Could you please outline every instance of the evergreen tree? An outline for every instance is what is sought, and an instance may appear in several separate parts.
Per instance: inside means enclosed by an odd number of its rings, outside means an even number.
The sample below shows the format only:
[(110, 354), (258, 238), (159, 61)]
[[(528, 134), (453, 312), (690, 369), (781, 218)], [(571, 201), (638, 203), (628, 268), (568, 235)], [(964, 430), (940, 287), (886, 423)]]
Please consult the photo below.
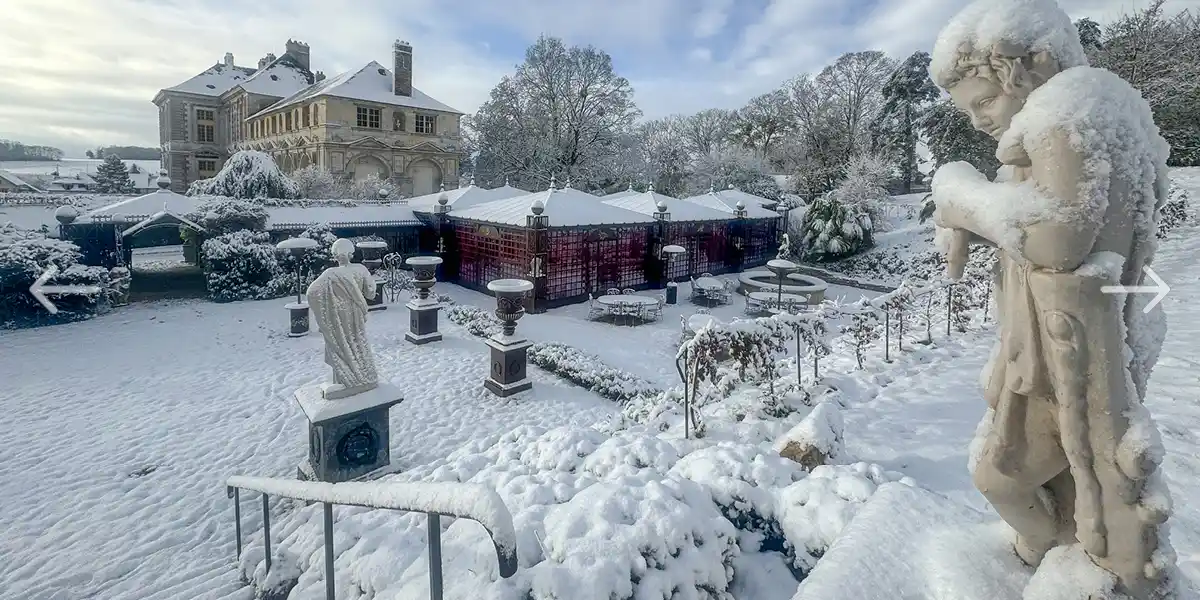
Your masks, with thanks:
[(1075, 22), (1081, 44), (1091, 59), (1092, 53), (1099, 50), (1102, 46), (1102, 31), (1100, 25), (1095, 21), (1089, 18), (1083, 18)]
[(133, 186), (126, 166), (116, 154), (109, 154), (98, 168), (95, 178), (98, 192), (108, 194), (133, 193)]
[(931, 58), (927, 52), (917, 51), (905, 60), (892, 74), (883, 88), (884, 105), (871, 126), (872, 144), (874, 150), (883, 154), (898, 167), (903, 193), (911, 193), (913, 183), (919, 176), (916, 148), (919, 136), (918, 132), (920, 119), (929, 104), (937, 100), (940, 93), (928, 74)]
[(966, 114), (960, 111), (948, 98), (930, 106), (922, 118), (920, 124), (928, 147), (933, 156), (936, 166), (958, 161), (967, 161), (991, 179), (1000, 165), (995, 156), (997, 142), (986, 134), (975, 129)]

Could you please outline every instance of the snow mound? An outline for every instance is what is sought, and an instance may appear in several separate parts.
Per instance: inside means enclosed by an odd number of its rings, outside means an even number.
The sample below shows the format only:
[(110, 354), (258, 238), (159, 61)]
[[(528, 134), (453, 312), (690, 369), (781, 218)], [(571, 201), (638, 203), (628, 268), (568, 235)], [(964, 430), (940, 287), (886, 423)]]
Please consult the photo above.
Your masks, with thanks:
[(821, 402), (802, 421), (776, 442), (774, 449), (783, 456), (800, 464), (807, 469), (839, 460), (844, 453), (844, 425), (841, 413), (833, 402)]
[[(803, 568), (776, 573), (791, 583), (812, 565), (881, 482), (902, 480), (901, 476), (867, 464), (821, 467), (809, 474), (794, 463), (776, 455), (767, 444), (663, 438), (649, 432), (627, 430), (608, 435), (594, 428), (523, 428), (471, 442), (448, 457), (384, 479), (388, 482), (465, 482), (496, 490), (512, 514), (520, 571), (511, 579), (499, 579), (494, 549), (482, 527), (471, 521), (443, 518), (446, 597), (607, 600), (612, 599), (733, 599), (738, 565), (795, 563)], [(335, 511), (337, 585), (361, 589), (382, 597), (418, 597), (427, 592), (424, 516), (338, 507)], [(279, 560), (299, 561), (294, 597), (307, 597), (324, 589), (320, 506), (298, 508), (273, 528)], [(253, 539), (244, 555), (243, 573), (262, 588), (261, 540)]]
[[(1009, 44), (1032, 53), (1048, 52), (1064, 69), (1088, 64), (1078, 33), (1069, 16), (1052, 0), (976, 0), (953, 17), (942, 30), (934, 45), (931, 56), (930, 75), (943, 89), (947, 82), (955, 79), (955, 69), (960, 59), (960, 51), (964, 46), (974, 53), (991, 50), (995, 44)], [(987, 54), (970, 58), (982, 60), (986, 64)]]

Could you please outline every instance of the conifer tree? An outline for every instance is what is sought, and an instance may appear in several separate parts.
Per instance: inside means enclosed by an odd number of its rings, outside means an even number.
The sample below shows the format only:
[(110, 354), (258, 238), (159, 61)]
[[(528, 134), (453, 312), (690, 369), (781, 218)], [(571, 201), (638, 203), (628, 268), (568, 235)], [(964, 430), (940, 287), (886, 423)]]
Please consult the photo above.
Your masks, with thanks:
[(937, 100), (940, 92), (931, 79), (928, 72), (931, 59), (927, 52), (917, 51), (905, 60), (892, 74), (883, 88), (884, 103), (880, 112), (871, 126), (873, 148), (884, 155), (897, 166), (903, 193), (911, 193), (912, 185), (919, 176), (916, 148), (919, 137), (920, 121), (929, 104)]
[(133, 185), (126, 166), (116, 154), (109, 154), (98, 168), (95, 178), (98, 192), (108, 194), (124, 194), (133, 192)]

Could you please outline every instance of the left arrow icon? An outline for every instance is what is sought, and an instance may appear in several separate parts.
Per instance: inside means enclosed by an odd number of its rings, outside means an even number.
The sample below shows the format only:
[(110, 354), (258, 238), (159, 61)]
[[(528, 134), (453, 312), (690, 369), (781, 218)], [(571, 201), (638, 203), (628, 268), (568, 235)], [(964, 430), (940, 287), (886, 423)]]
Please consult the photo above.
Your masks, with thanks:
[(29, 288), (30, 294), (52, 314), (56, 314), (59, 309), (47, 298), (46, 294), (77, 294), (92, 295), (100, 292), (100, 287), (88, 285), (46, 285), (46, 282), (58, 272), (58, 267), (52, 264)]

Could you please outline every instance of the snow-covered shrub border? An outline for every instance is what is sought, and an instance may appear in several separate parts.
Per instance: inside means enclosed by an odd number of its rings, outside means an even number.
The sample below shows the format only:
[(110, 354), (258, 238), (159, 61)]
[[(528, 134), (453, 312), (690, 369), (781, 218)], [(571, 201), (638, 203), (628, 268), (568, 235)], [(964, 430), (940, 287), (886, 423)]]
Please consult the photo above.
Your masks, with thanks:
[[(651, 383), (634, 375), (604, 364), (598, 357), (561, 343), (534, 343), (527, 351), (528, 360), (534, 365), (601, 396), (624, 405), (637, 398), (660, 395), (662, 391)], [(447, 319), (463, 327), (474, 336), (487, 337), (501, 332), (501, 322), (490, 312), (470, 305), (458, 305), (447, 310)]]
[[(47, 238), (41, 232), (24, 229), (11, 224), (0, 224), (0, 328), (16, 328), (60, 323), (87, 319), (108, 308), (108, 271), (102, 268), (83, 265), (77, 262), (80, 258), (79, 246), (67, 241)], [(52, 265), (60, 271), (47, 284), (97, 286), (100, 290), (93, 294), (73, 294), (54, 296), (54, 302), (58, 312), (52, 315), (29, 293), (29, 287)]]
[(295, 285), (279, 264), (275, 246), (267, 233), (243, 230), (223, 234), (206, 240), (201, 248), (205, 259), (204, 269), (209, 297), (214, 301), (223, 302), (279, 298), (288, 294), (290, 285)]

